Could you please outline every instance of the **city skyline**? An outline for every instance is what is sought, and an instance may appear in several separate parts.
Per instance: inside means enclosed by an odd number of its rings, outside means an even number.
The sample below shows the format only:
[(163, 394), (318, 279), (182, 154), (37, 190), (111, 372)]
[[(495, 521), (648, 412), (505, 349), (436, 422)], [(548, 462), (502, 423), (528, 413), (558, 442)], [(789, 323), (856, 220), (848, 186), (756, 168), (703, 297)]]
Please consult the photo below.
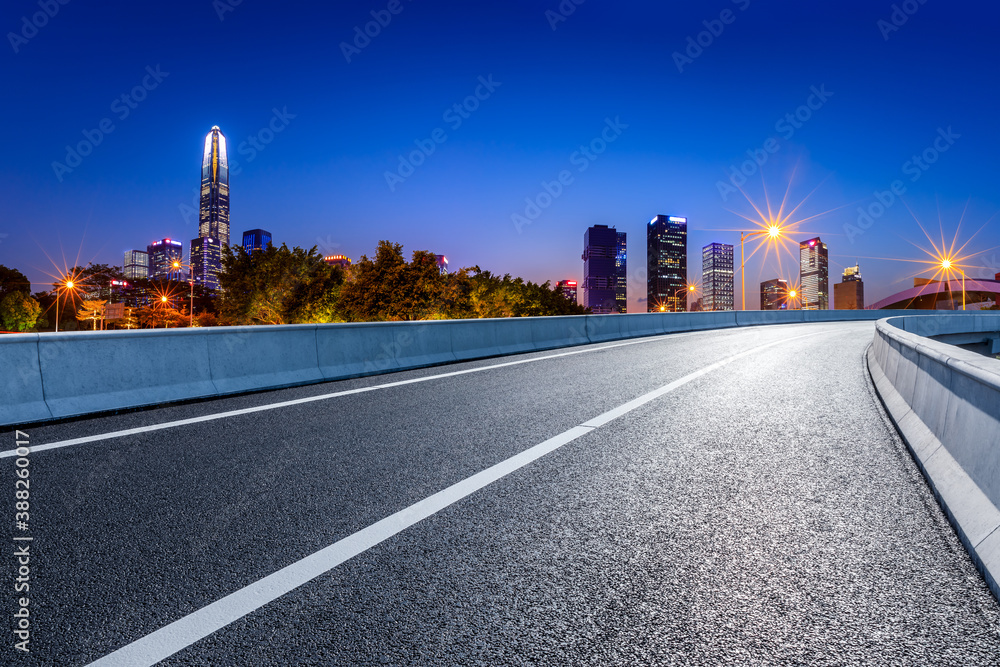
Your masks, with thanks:
[[(474, 265), (540, 282), (582, 278), (578, 254), (580, 229), (604, 223), (630, 233), (629, 311), (646, 311), (642, 224), (663, 209), (690, 219), (690, 248), (717, 242), (735, 245), (754, 210), (740, 189), (760, 206), (766, 185), (776, 202), (791, 181), (791, 202), (803, 201), (801, 237), (822, 236), (831, 247), (830, 272), (864, 261), (870, 302), (912, 285), (914, 266), (897, 259), (922, 259), (923, 227), (967, 242), (1000, 208), (994, 189), (1000, 170), (993, 157), (1000, 148), (988, 114), (993, 94), (978, 82), (995, 60), (977, 36), (998, 8), (975, 6), (984, 20), (969, 22), (961, 10), (929, 5), (887, 36), (877, 27), (891, 9), (858, 2), (818, 7), (771, 8), (751, 3), (691, 64), (675, 58), (718, 16), (718, 7), (698, 3), (681, 7), (585, 5), (553, 26), (539, 6), (517, 3), (494, 7), (410, 6), (348, 62), (341, 48), (370, 17), (370, 7), (354, 3), (322, 8), (294, 4), (281, 11), (243, 4), (222, 15), (200, 2), (139, 11), (111, 2), (103, 14), (68, 8), (9, 55), (10, 65), (0, 76), (20, 101), (1, 113), (19, 132), (7, 140), (2, 190), (10, 212), (0, 236), (0, 263), (18, 266), (41, 290), (57, 267), (90, 261), (118, 265), (124, 253), (159, 238), (195, 239), (200, 205), (193, 146), (214, 125), (229, 136), (231, 180), (240, 193), (231, 212), (238, 229), (271, 228), (291, 246), (318, 247), (322, 254), (371, 255), (379, 238), (448, 254), (452, 268)], [(747, 262), (748, 307), (756, 307), (756, 282), (791, 273), (794, 259), (759, 255)], [(1000, 271), (996, 225), (974, 237), (981, 277)], [(14, 31), (32, 5), (12, 3), (0, 15), (0, 22)], [(97, 46), (133, 34), (127, 57), (109, 58)], [(915, 105), (912, 90), (933, 88), (935, 105)], [(414, 47), (423, 40), (452, 40), (440, 54)], [(205, 72), (206, 58), (226, 58), (225, 76)], [(248, 31), (272, 34), (265, 45), (239, 38)]]

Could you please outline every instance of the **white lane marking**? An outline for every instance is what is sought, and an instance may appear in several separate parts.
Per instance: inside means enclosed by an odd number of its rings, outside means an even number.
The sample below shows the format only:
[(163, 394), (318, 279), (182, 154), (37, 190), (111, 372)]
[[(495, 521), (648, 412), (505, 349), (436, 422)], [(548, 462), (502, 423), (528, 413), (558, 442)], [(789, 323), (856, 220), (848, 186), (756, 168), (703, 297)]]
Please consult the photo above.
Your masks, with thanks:
[[(688, 332), (679, 334), (669, 334), (645, 338), (594, 348), (590, 348), (496, 364), (492, 365), (387, 383), (247, 408), (106, 433), (76, 438), (30, 447), (32, 453), (89, 443), (200, 423), (320, 401), (346, 396), (484, 371), (569, 356), (605, 350), (632, 345), (692, 336), (704, 332)], [(16, 450), (0, 451), (0, 459), (14, 457)]]
[(727, 364), (768, 348), (828, 332), (816, 332), (768, 343), (734, 355), (688, 375), (532, 447), (436, 493), (215, 602), (175, 621), (91, 663), (89, 667), (127, 667), (152, 666), (306, 583), (481, 489), (594, 430), (598, 427), (706, 374)]

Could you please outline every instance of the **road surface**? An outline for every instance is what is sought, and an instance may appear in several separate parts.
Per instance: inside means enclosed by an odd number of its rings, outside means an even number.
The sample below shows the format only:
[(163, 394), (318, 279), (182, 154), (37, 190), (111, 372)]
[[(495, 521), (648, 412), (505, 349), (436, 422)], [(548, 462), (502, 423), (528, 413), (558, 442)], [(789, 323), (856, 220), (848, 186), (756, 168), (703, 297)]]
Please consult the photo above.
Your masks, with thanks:
[[(13, 665), (658, 664), (1000, 664), (1000, 611), (873, 395), (862, 359), (874, 324), (836, 323), (773, 326), (673, 335), (508, 357), (25, 428), (30, 438), (31, 520), (31, 538), (31, 653), (16, 652), (9, 632), (0, 663)], [(14, 457), (0, 459), (7, 488), (4, 508), (13, 520)], [(14, 612), (17, 595), (7, 585), (6, 607)], [(5, 433), (3, 451), (14, 449), (14, 433)]]

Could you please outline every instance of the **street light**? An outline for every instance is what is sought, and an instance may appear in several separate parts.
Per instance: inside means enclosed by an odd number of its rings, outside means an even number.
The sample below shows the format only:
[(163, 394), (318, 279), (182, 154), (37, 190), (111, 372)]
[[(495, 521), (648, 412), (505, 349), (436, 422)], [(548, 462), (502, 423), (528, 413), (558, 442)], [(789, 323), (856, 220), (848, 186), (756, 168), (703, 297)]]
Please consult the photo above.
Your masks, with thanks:
[[(189, 327), (193, 327), (193, 288), (194, 284), (193, 275), (191, 275), (189, 279), (190, 288), (190, 296)], [(183, 264), (178, 260), (174, 260), (172, 263), (172, 267), (177, 273), (183, 268), (191, 269), (193, 274), (192, 266)]]
[[(675, 310), (672, 312), (680, 312), (676, 309), (679, 307), (679, 302), (678, 295), (682, 292), (688, 292), (693, 294), (696, 290), (697, 286), (693, 284), (681, 288), (675, 291), (673, 297), (675, 301)], [(661, 311), (665, 308), (661, 305)]]
[(778, 240), (783, 232), (782, 228), (778, 225), (772, 223), (765, 229), (752, 232), (745, 232), (741, 233), (741, 279), (742, 301), (742, 310), (746, 311), (745, 284), (745, 264), (744, 241), (755, 236), (766, 235), (768, 240)]
[[(56, 334), (58, 332), (59, 316), (59, 309), (60, 287), (57, 282), (54, 286), (56, 293), (56, 307), (55, 330)], [(77, 287), (73, 280), (67, 277), (67, 278), (64, 284), (64, 288), (71, 291)]]
[[(962, 297), (963, 303), (962, 310), (966, 311), (966, 276), (963, 269), (954, 264), (951, 259), (946, 258), (941, 261), (941, 267), (947, 272), (954, 270), (958, 271), (962, 277)], [(950, 294), (950, 287), (949, 292)]]

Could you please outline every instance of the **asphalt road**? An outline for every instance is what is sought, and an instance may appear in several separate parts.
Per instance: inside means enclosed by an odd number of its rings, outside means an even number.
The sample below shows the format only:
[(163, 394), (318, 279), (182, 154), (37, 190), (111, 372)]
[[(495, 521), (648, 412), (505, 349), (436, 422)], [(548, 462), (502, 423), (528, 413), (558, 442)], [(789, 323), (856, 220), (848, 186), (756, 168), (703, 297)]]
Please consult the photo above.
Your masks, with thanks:
[[(972, 564), (872, 393), (862, 359), (874, 327), (872, 323), (777, 326), (668, 336), (482, 361), (27, 428), (33, 448), (94, 435), (93, 441), (31, 453), (31, 528), (14, 534), (31, 534), (31, 653), (16, 651), (12, 633), (4, 633), (0, 665), (148, 665), (166, 654), (163, 665), (508, 664), (893, 664), (1000, 665), (1000, 608)], [(14, 523), (14, 458), (1, 459), (3, 509)], [(18, 598), (10, 575), (0, 605), (11, 618)], [(0, 450), (14, 449), (14, 433), (4, 433)], [(129, 428), (134, 434), (101, 438)]]

